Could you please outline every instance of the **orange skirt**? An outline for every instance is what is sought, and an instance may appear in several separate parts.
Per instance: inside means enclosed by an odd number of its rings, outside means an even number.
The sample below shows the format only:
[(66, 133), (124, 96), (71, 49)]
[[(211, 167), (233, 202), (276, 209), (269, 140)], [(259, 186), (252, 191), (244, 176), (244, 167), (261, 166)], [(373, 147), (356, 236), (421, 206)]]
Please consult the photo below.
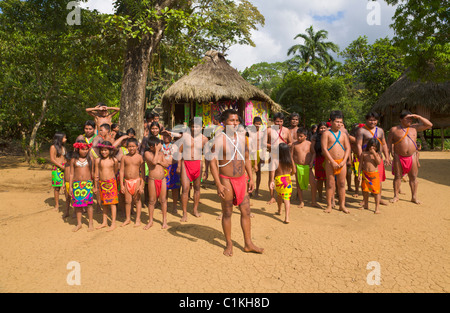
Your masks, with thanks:
[(380, 173), (377, 171), (374, 172), (362, 171), (363, 179), (361, 185), (362, 191), (364, 192), (368, 192), (374, 194), (379, 194), (380, 192)]

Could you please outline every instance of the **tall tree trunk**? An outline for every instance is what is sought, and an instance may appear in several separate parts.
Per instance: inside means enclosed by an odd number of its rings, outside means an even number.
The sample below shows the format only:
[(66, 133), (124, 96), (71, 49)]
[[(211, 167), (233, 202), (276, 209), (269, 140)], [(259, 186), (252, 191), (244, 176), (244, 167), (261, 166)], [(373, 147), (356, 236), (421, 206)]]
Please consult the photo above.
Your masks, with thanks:
[[(125, 60), (121, 90), (120, 111), (119, 123), (121, 130), (125, 131), (130, 128), (134, 128), (136, 132), (136, 136), (138, 140), (142, 140), (144, 131), (145, 94), (149, 67), (152, 55), (158, 46), (163, 36), (165, 27), (165, 23), (163, 18), (155, 21), (152, 26), (154, 33), (151, 35), (147, 34), (143, 35), (141, 39), (137, 38), (132, 38), (127, 41), (127, 52)], [(165, 0), (155, 6), (159, 11), (163, 8), (173, 6), (176, 0)]]

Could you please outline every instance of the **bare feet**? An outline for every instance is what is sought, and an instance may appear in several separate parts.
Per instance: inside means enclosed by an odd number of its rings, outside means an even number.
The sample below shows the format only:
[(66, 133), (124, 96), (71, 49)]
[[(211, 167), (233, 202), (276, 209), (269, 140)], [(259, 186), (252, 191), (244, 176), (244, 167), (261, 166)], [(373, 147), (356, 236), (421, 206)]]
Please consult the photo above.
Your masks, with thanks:
[(142, 229), (147, 230), (153, 226), (153, 221), (151, 221)]
[(108, 229), (107, 232), (113, 231), (116, 227), (116, 223), (115, 225), (114, 221)]
[(421, 204), (421, 201), (420, 201), (416, 199), (411, 199), (411, 203), (412, 202), (416, 204)]
[(220, 215), (215, 219), (217, 220), (221, 220), (222, 218), (222, 214), (218, 214)]
[(140, 227), (141, 225), (141, 221), (140, 220), (135, 222), (134, 227)]
[(272, 204), (276, 202), (275, 198), (271, 198), (267, 203), (268, 204)]
[(264, 250), (263, 248), (260, 248), (254, 245), (255, 244), (249, 244), (251, 245), (247, 245), (244, 247), (244, 251), (246, 252), (250, 252), (255, 253), (262, 254)]
[(388, 204), (385, 200), (381, 199), (380, 200), (380, 204), (383, 205), (387, 206)]
[(71, 230), (74, 232), (76, 232), (82, 228), (82, 225), (77, 225), (76, 227)]
[(187, 222), (187, 215), (183, 214), (182, 218), (179, 220), (182, 222)]
[(398, 197), (395, 197), (391, 199), (390, 201), (391, 203), (395, 203), (400, 199)]
[(130, 224), (131, 220), (128, 220), (124, 221), (124, 223), (120, 226), (123, 227), (127, 225)]
[(100, 229), (108, 226), (108, 224), (106, 223), (102, 223), (102, 224), (96, 227), (96, 229)]
[(358, 198), (359, 194), (357, 193), (356, 193), (351, 196), (354, 198)]
[(322, 212), (327, 213), (331, 213), (332, 211), (332, 207), (328, 207)]
[(339, 210), (340, 211), (344, 212), (344, 213), (348, 214), (351, 212), (349, 211), (344, 207), (340, 207)]
[(377, 209), (375, 209), (374, 214), (380, 214), (381, 212)]
[(233, 254), (233, 247), (231, 244), (230, 246), (226, 246), (226, 247), (223, 252), (223, 254), (226, 256), (230, 256), (230, 258)]
[(303, 208), (304, 206), (304, 202), (303, 201), (299, 203), (301, 204), (298, 205), (299, 208)]
[(193, 215), (198, 218), (202, 216), (201, 213), (197, 212), (199, 211), (194, 211)]
[(163, 223), (162, 227), (160, 228), (163, 229), (167, 229), (168, 228), (168, 224), (167, 223)]
[(314, 207), (321, 208), (322, 210), (322, 207), (319, 203), (315, 202), (310, 204)]

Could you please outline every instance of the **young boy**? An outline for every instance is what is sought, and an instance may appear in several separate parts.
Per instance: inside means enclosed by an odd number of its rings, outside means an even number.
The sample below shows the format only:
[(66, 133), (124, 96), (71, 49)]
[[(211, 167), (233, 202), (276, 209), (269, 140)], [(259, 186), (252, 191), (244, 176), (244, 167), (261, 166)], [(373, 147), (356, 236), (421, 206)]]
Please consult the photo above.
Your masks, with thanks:
[(304, 128), (298, 128), (297, 133), (297, 141), (295, 141), (292, 147), (292, 156), (296, 169), (297, 177), (296, 182), (297, 188), (297, 192), (300, 202), (299, 207), (304, 207), (303, 195), (302, 190), (307, 190), (310, 183), (311, 187), (311, 191), (312, 205), (316, 207), (321, 207), (316, 201), (316, 184), (312, 170), (313, 164), (313, 155), (311, 147), (311, 142), (307, 140), (308, 131)]
[(293, 142), (297, 141), (297, 132), (299, 128), (300, 116), (299, 114), (294, 112), (294, 113), (291, 114), (289, 118), (290, 122), (289, 130), (291, 133), (292, 138)]
[[(381, 185), (379, 168), (378, 167), (383, 161), (379, 153), (380, 149), (380, 145), (377, 139), (372, 138), (367, 141), (365, 150), (361, 153), (360, 158), (360, 166), (358, 172), (358, 178), (361, 182), (362, 179), (361, 187), (363, 192), (363, 207), (360, 208), (368, 209), (368, 203), (369, 193), (374, 194), (376, 206), (374, 214), (379, 214), (379, 207), (381, 195)], [(362, 171), (362, 177), (360, 176)]]
[(167, 168), (172, 162), (172, 158), (166, 159), (163, 152), (161, 140), (153, 136), (149, 136), (148, 142), (149, 150), (145, 152), (144, 157), (145, 161), (148, 165), (149, 173), (148, 178), (149, 200), (148, 204), (149, 212), (149, 223), (143, 228), (146, 230), (153, 226), (153, 217), (156, 200), (158, 199), (161, 205), (162, 214), (163, 216), (162, 229), (168, 229), (167, 220), (167, 201), (166, 197), (167, 191), (167, 187), (166, 178), (168, 173)]
[(200, 217), (201, 215), (198, 211), (198, 206), (200, 198), (200, 189), (202, 165), (202, 154), (203, 148), (208, 142), (208, 138), (201, 133), (202, 128), (202, 124), (195, 122), (193, 118), (190, 122), (190, 133), (184, 133), (181, 139), (176, 143), (179, 148), (179, 152), (182, 156), (178, 162), (177, 174), (179, 174), (181, 179), (182, 193), (181, 195), (183, 214), (180, 222), (187, 222), (187, 206), (189, 197), (190, 183), (193, 182), (194, 194), (194, 200), (193, 213), (195, 217)]
[(345, 213), (350, 213), (345, 206), (346, 164), (351, 150), (348, 136), (340, 129), (343, 127), (343, 115), (341, 111), (332, 111), (330, 115), (330, 129), (322, 134), (321, 141), (322, 154), (324, 155), (326, 160), (325, 167), (327, 179), (326, 195), (327, 201), (327, 209), (323, 212), (331, 213), (332, 209), (332, 205), (337, 183), (339, 198), (339, 210)]
[[(255, 197), (259, 197), (259, 189), (261, 181), (261, 167), (265, 160), (261, 160), (261, 155), (263, 151), (263, 147), (264, 133), (261, 129), (262, 125), (262, 121), (261, 117), (257, 116), (253, 118), (253, 124), (255, 128), (256, 132), (251, 132), (249, 133), (251, 148), (250, 152), (252, 153), (253, 159), (251, 160), (253, 168), (256, 174)], [(256, 156), (254, 152), (254, 151), (256, 151)]]
[[(104, 104), (103, 103), (99, 103), (98, 105), (93, 108), (87, 108), (86, 111), (90, 116), (94, 117), (97, 130), (98, 131), (100, 126), (105, 123), (109, 125), (113, 124), (112, 123), (112, 117), (118, 113), (119, 113), (120, 109), (121, 108), (112, 107), (108, 107)], [(113, 112), (108, 112), (111, 111)]]
[(144, 176), (145, 170), (143, 157), (137, 152), (138, 142), (134, 137), (127, 140), (127, 146), (128, 154), (123, 156), (120, 163), (120, 192), (125, 195), (125, 201), (126, 221), (120, 226), (127, 226), (131, 221), (131, 209), (133, 202), (136, 206), (136, 217), (135, 228), (141, 225), (140, 217), (142, 205), (141, 200), (141, 195), (144, 190)]

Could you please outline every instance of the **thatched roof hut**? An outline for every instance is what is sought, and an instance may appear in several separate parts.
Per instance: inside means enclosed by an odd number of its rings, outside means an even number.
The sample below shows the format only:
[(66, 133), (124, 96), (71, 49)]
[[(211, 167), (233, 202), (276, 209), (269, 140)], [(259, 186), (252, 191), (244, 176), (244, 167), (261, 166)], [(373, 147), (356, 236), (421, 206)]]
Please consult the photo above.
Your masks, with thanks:
[(445, 128), (450, 127), (450, 82), (447, 81), (442, 83), (417, 81), (411, 80), (408, 76), (409, 71), (406, 71), (387, 89), (373, 106), (373, 110), (379, 112), (383, 117), (382, 122), (383, 128), (388, 129), (398, 123), (400, 113), (403, 109), (407, 109), (428, 119), (432, 122), (434, 128)]
[(176, 110), (181, 110), (180, 105), (185, 106), (189, 104), (191, 117), (194, 115), (195, 108), (192, 107), (200, 103), (216, 103), (219, 101), (232, 101), (237, 102), (240, 114), (244, 114), (246, 102), (253, 100), (265, 102), (272, 113), (280, 111), (281, 107), (261, 90), (247, 82), (239, 73), (238, 71), (229, 65), (222, 54), (216, 51), (208, 51), (202, 62), (193, 68), (189, 74), (184, 76), (167, 89), (162, 98), (162, 106), (164, 111), (168, 113), (168, 125), (172, 127), (174, 123)]

